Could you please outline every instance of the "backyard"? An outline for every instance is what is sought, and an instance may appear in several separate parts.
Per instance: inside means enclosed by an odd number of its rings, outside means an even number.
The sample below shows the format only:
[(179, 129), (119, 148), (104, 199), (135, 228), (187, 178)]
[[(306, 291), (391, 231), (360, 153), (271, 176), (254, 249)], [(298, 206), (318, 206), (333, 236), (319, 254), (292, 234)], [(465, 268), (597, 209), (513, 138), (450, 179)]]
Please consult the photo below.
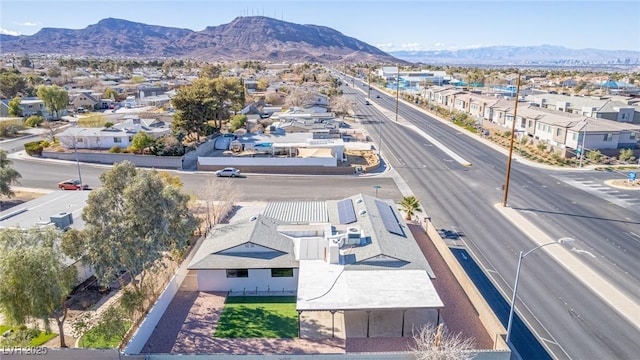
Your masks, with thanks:
[(296, 296), (232, 296), (227, 297), (214, 337), (221, 338), (296, 338), (298, 330), (298, 320), (296, 308)]
[(4, 325), (0, 325), (0, 347), (25, 346), (33, 347), (42, 345), (58, 335), (55, 333), (42, 331), (35, 329), (28, 328), (24, 326), (15, 326), (15, 327)]

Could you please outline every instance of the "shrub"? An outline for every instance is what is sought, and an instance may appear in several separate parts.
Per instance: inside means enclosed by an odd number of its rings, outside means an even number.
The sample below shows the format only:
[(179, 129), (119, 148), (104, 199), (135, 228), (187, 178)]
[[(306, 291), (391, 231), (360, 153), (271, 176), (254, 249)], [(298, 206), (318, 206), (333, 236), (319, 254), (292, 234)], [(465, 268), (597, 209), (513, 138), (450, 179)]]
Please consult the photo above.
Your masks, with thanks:
[(109, 149), (109, 153), (119, 153), (123, 150), (117, 145), (115, 145)]
[(595, 162), (599, 162), (602, 158), (602, 155), (600, 151), (599, 150), (595, 150), (593, 151), (589, 151), (587, 154), (587, 158)]
[(511, 135), (511, 131), (509, 130), (505, 131), (504, 131), (502, 135), (504, 137), (510, 137)]
[(32, 115), (25, 120), (24, 124), (29, 127), (33, 127), (31, 128), (37, 127), (44, 122), (44, 118), (41, 116), (36, 115)]
[(620, 152), (619, 157), (618, 157), (621, 162), (625, 162), (632, 159), (634, 157), (633, 150), (629, 148), (630, 149), (621, 149)]
[(0, 121), (0, 137), (11, 137), (17, 135), (18, 132), (25, 129), (22, 120), (10, 120), (6, 121)]
[(41, 156), (44, 147), (42, 146), (41, 142), (38, 141), (34, 142), (24, 143), (25, 150), (29, 156)]
[(547, 149), (547, 144), (541, 142), (536, 145), (536, 148), (541, 151), (543, 151)]

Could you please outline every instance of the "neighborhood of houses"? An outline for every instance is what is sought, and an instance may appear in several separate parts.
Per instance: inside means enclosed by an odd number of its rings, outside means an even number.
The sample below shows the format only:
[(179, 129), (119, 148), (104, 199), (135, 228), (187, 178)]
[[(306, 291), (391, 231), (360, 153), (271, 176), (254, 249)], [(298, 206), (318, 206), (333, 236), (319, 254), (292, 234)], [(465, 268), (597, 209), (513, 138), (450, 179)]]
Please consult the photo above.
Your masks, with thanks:
[[(565, 157), (573, 157), (585, 150), (598, 150), (609, 156), (616, 156), (621, 149), (632, 149), (637, 155), (640, 136), (640, 98), (634, 96), (634, 87), (620, 83), (606, 95), (576, 96), (559, 94), (555, 92), (525, 91), (519, 96), (516, 117), (515, 86), (471, 87), (443, 71), (401, 71), (395, 67), (381, 67), (375, 76), (385, 81), (386, 87), (381, 89), (392, 94), (398, 88), (404, 94), (410, 94), (430, 108), (439, 107), (453, 113), (463, 113), (477, 120), (479, 128), (488, 123), (510, 132), (513, 127), (517, 139), (531, 138), (544, 143)], [(245, 128), (236, 131), (233, 141), (218, 141), (208, 150), (229, 150), (236, 155), (257, 155), (264, 154), (276, 157), (298, 158), (307, 160), (262, 159), (262, 165), (271, 162), (276, 169), (291, 166), (336, 167), (344, 160), (344, 148), (365, 149), (352, 143), (369, 140), (365, 132), (359, 129), (349, 127), (348, 123), (334, 112), (332, 99), (317, 88), (309, 88), (310, 94), (299, 106), (270, 105), (263, 100), (277, 93), (283, 85), (295, 88), (295, 84), (275, 80), (262, 93), (256, 89), (257, 81), (250, 78), (243, 81), (247, 95), (257, 100), (248, 104), (240, 113), (247, 116)], [(82, 89), (69, 89), (70, 99), (68, 108), (62, 112), (63, 118), (73, 120), (68, 113), (76, 112), (75, 119), (83, 115), (77, 110), (103, 111), (113, 120), (111, 126), (104, 128), (69, 127), (56, 135), (62, 147), (79, 151), (83, 161), (82, 149), (107, 150), (115, 146), (126, 149), (139, 131), (156, 138), (169, 135), (172, 111), (170, 101), (176, 92), (175, 88), (146, 84), (127, 89), (110, 80), (104, 82), (127, 95), (125, 100), (103, 99), (101, 93)], [(185, 155), (186, 161), (168, 163), (167, 167), (193, 164), (200, 169), (212, 169), (228, 166), (255, 166), (259, 163), (246, 157), (236, 156), (232, 159), (221, 159), (211, 151), (200, 151), (196, 157)], [(43, 101), (36, 98), (24, 98), (20, 104), (25, 117), (34, 114), (49, 115)], [(269, 76), (281, 76), (285, 67), (281, 65), (264, 70)], [(8, 100), (4, 98), (0, 104), (0, 116), (8, 116)], [(64, 158), (65, 154), (50, 150), (43, 156)], [(225, 76), (242, 76), (241, 68), (225, 72)], [(356, 115), (357, 109), (352, 106), (345, 114)], [(161, 109), (165, 111), (149, 115), (152, 109)], [(84, 161), (96, 161), (94, 153)], [(563, 81), (562, 86), (571, 86), (571, 82)], [(536, 78), (530, 78), (528, 82), (536, 84)]]

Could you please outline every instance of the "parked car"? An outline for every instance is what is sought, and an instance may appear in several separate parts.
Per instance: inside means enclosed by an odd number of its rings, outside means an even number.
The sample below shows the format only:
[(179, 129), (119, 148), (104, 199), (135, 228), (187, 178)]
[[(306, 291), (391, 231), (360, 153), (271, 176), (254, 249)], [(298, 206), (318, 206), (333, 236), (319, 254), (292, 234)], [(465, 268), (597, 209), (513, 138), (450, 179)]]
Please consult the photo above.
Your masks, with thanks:
[(66, 180), (65, 180), (58, 183), (58, 188), (62, 190), (88, 190), (89, 188), (88, 184), (84, 183), (81, 183), (80, 180), (70, 179)]
[(219, 177), (236, 177), (240, 176), (240, 172), (238, 169), (234, 168), (225, 168), (215, 172), (216, 176)]

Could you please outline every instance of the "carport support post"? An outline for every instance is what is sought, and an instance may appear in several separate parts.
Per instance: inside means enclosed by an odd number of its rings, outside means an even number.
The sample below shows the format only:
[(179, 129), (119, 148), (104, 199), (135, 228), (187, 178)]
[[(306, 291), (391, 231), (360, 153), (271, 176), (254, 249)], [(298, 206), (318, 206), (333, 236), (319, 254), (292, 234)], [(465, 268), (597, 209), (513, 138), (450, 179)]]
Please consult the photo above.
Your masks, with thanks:
[(371, 311), (369, 310), (367, 310), (367, 331), (366, 336), (368, 339), (370, 332), (370, 315)]
[(405, 318), (406, 309), (402, 311), (402, 324), (401, 333), (401, 337), (404, 337)]
[(301, 338), (302, 338), (301, 335), (301, 319), (300, 319), (302, 311), (299, 310), (297, 311), (298, 315), (298, 337)]
[(330, 310), (330, 311), (332, 315), (332, 338), (336, 336), (334, 336), (335, 324), (334, 326), (335, 322), (334, 321), (336, 310)]
[(437, 321), (436, 325), (439, 325), (440, 323), (440, 310), (438, 307), (437, 312)]

